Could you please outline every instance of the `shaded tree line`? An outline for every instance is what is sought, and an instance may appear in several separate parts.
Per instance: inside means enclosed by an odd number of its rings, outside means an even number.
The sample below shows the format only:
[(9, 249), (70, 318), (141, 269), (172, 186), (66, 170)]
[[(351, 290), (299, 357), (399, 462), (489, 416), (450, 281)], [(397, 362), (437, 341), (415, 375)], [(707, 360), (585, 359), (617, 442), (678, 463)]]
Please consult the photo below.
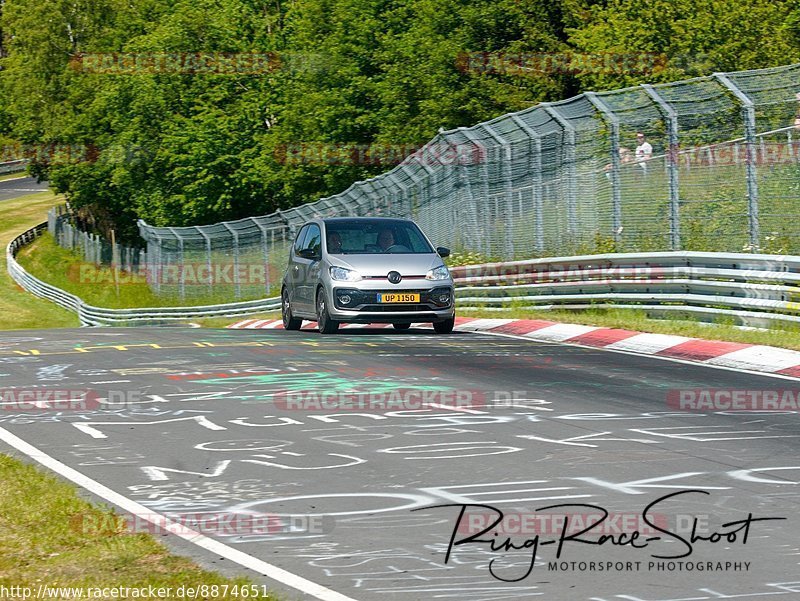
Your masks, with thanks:
[[(195, 225), (271, 212), (341, 191), (353, 182), (387, 170), (391, 164), (342, 160), (348, 146), (422, 144), (442, 128), (465, 126), (541, 102), (557, 100), (585, 90), (682, 79), (715, 71), (765, 67), (798, 61), (800, 42), (800, 0), (205, 0), (0, 0), (0, 139), (50, 151), (32, 152), (33, 172), (49, 178), (74, 204), (130, 239), (136, 217), (157, 225)], [(660, 56), (647, 70), (585, 68), (586, 55)], [(209, 68), (209, 57), (218, 63), (239, 61), (239, 69)]]

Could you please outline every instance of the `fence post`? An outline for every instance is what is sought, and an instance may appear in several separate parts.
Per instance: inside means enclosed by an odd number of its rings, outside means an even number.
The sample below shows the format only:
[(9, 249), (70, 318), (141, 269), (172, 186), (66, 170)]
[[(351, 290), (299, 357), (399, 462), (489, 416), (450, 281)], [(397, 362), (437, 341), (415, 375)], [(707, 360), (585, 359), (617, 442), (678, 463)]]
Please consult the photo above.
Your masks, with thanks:
[(666, 154), (669, 182), (670, 214), (670, 243), (672, 251), (677, 251), (682, 249), (680, 226), (680, 201), (678, 168), (679, 132), (678, 115), (671, 105), (662, 98), (652, 85), (642, 83), (642, 87), (658, 107), (659, 111), (665, 118), (668, 136), (668, 150)]
[(534, 176), (534, 186), (533, 190), (535, 229), (535, 247), (540, 254), (544, 252), (545, 247), (544, 226), (544, 221), (542, 179), (542, 141), (541, 136), (537, 135), (533, 140), (534, 146), (534, 151), (532, 165)]
[(618, 251), (622, 242), (622, 211), (620, 174), (621, 164), (619, 153), (620, 146), (619, 142), (620, 136), (619, 119), (606, 103), (593, 92), (585, 92), (584, 95), (587, 99), (598, 111), (610, 128), (611, 138), (611, 169), (612, 199), (612, 223), (613, 237)]
[[(457, 202), (452, 207), (451, 213), (455, 213), (452, 218), (459, 226), (459, 232), (462, 236), (462, 245), (465, 250), (478, 250), (479, 233), (477, 203), (469, 175), (469, 165), (465, 163), (460, 163), (457, 170), (459, 181), (456, 186), (459, 191), (463, 189), (466, 194), (466, 202)], [(448, 144), (461, 142), (451, 142), (449, 138), (450, 132), (440, 132), (441, 139)], [(466, 243), (471, 243), (469, 249)]]
[(573, 239), (568, 242), (573, 242), (574, 238), (578, 233), (577, 212), (576, 208), (577, 202), (577, 171), (576, 148), (576, 136), (574, 126), (554, 107), (548, 103), (542, 103), (541, 106), (560, 126), (564, 132), (565, 140), (565, 158), (564, 163), (566, 167), (567, 177), (567, 213), (568, 233)]
[(195, 230), (204, 238), (206, 250), (206, 265), (209, 273), (208, 280), (208, 285), (209, 295), (213, 295), (213, 285), (214, 273), (212, 267), (212, 262), (211, 258), (212, 250), (211, 238), (206, 234), (202, 226), (195, 226)]
[[(150, 277), (155, 279), (155, 286), (156, 294), (160, 294), (161, 290), (161, 285), (163, 264), (163, 249), (162, 240), (160, 236), (153, 231), (153, 235), (155, 238), (155, 247), (156, 251), (150, 264), (154, 267), (150, 270)], [(148, 261), (150, 261), (150, 254), (148, 251)]]
[[(476, 215), (476, 219), (480, 214), (480, 210), (482, 206), (488, 206), (489, 198), (489, 192), (488, 183), (489, 179), (488, 166), (488, 160), (483, 160), (482, 165), (483, 176), (481, 179), (481, 186), (483, 190), (484, 197), (482, 198), (480, 203), (475, 203)], [(488, 154), (487, 150), (481, 142), (473, 133), (470, 129), (464, 128), (459, 128), (458, 131), (464, 135), (475, 147)], [(484, 245), (482, 251), (487, 257), (492, 255), (490, 236), (482, 236)], [(486, 225), (488, 220), (484, 219), (482, 226), (482, 231), (486, 232)]]
[(181, 300), (185, 300), (185, 278), (186, 268), (184, 254), (184, 241), (180, 234), (174, 228), (170, 227), (168, 229), (177, 240), (180, 254), (179, 263), (180, 267), (179, 290), (179, 296)]
[(369, 185), (377, 196), (378, 202), (379, 215), (384, 216), (387, 214), (386, 209), (387, 207), (385, 193), (385, 187), (380, 176), (367, 180), (365, 183)]
[[(408, 166), (410, 165), (404, 163), (400, 165), (400, 170), (408, 176), (413, 182), (415, 188), (422, 189), (421, 182), (422, 182), (422, 178), (416, 176), (413, 170)], [(415, 203), (409, 198), (409, 206), (408, 215), (413, 219), (417, 218), (415, 207), (419, 202)], [(406, 191), (410, 190), (406, 187)]]
[(389, 206), (390, 214), (394, 216), (403, 216), (402, 203), (400, 196), (402, 192), (402, 188), (394, 173), (396, 168), (388, 172), (381, 178), (385, 180), (385, 186), (390, 195)]
[(225, 222), (221, 224), (230, 232), (233, 239), (234, 259), (234, 273), (235, 295), (237, 299), (241, 298), (241, 291), (239, 275), (239, 252), (238, 233)]
[[(514, 247), (513, 232), (513, 197), (512, 174), (513, 151), (512, 147), (508, 141), (499, 134), (495, 132), (490, 124), (486, 124), (482, 126), (489, 134), (493, 138), (500, 144), (504, 152), (503, 161), (506, 199), (504, 213), (504, 224), (505, 230), (504, 243), (504, 251), (506, 260), (513, 260), (515, 251)], [(484, 163), (488, 173), (488, 161), (484, 159)]]
[(759, 195), (755, 152), (756, 136), (755, 105), (751, 99), (731, 81), (726, 73), (715, 73), (714, 77), (741, 102), (744, 127), (746, 154), (746, 172), (748, 199), (749, 232), (750, 246), (752, 252), (758, 252), (760, 246)]
[(269, 244), (267, 238), (267, 228), (256, 218), (252, 218), (252, 220), (257, 226), (261, 232), (263, 257), (265, 270), (265, 297), (269, 297), (271, 283), (270, 280)]
[(371, 179), (359, 182), (361, 184), (360, 188), (369, 199), (373, 216), (381, 215), (380, 205), (381, 195), (377, 187)]

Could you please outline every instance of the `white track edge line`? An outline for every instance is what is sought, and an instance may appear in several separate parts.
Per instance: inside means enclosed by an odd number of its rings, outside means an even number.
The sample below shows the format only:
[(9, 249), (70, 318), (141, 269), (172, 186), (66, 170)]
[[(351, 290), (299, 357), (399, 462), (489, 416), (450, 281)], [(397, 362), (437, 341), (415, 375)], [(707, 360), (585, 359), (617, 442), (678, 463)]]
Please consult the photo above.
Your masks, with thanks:
[(159, 520), (151, 510), (68, 466), (21, 439), (4, 428), (0, 426), (0, 440), (65, 478), (109, 502), (133, 514), (138, 518), (162, 526), (166, 523), (181, 528), (175, 535), (191, 543), (258, 573), (323, 601), (356, 601), (351, 598), (245, 553), (199, 533), (191, 534), (188, 528), (163, 516), (164, 520)]

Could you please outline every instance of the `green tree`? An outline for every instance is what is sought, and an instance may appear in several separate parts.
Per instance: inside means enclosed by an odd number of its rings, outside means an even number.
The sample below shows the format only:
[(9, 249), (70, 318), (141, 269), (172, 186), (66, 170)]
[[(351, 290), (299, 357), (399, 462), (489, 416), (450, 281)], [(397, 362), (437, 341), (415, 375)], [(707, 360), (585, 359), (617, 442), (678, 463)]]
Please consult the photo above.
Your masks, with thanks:
[(785, 0), (611, 0), (588, 8), (584, 13), (586, 21), (568, 29), (570, 43), (580, 52), (641, 56), (641, 69), (629, 69), (625, 72), (588, 72), (577, 75), (583, 89), (607, 89), (647, 82), (664, 82), (709, 74), (713, 72), (761, 68), (790, 63), (798, 60), (799, 39), (788, 26), (795, 1), (789, 2)]

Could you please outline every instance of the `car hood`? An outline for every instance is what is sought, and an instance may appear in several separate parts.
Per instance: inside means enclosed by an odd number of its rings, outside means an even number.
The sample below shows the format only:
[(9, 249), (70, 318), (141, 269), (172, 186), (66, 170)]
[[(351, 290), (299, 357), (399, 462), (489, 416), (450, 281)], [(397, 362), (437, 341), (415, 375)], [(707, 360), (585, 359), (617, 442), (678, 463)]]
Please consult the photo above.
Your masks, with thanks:
[(329, 255), (330, 265), (343, 267), (355, 270), (363, 276), (385, 276), (391, 271), (397, 271), (404, 276), (423, 276), (430, 270), (443, 264), (442, 259), (435, 253), (418, 254), (369, 254)]

